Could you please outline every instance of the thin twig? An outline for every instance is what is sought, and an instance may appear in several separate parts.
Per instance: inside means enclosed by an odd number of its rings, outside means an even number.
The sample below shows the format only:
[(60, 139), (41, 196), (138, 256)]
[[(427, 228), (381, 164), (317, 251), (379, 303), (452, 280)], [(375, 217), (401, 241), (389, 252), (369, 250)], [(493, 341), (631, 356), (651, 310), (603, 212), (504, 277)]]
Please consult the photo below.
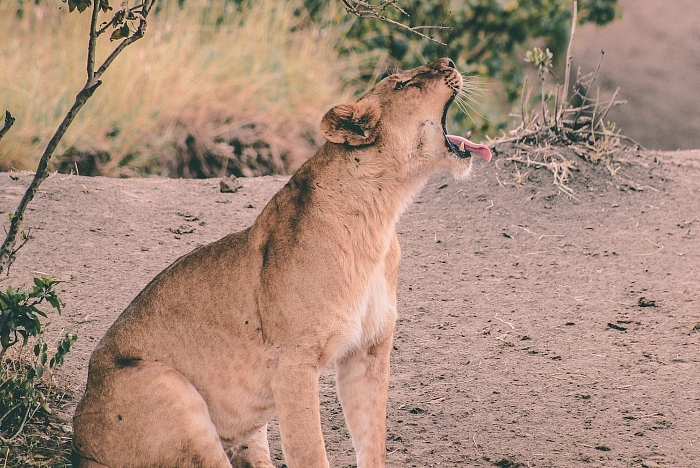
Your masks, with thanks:
[(341, 0), (346, 11), (360, 18), (374, 18), (398, 27), (443, 46), (446, 46), (446, 43), (440, 41), (417, 30), (419, 29), (450, 30), (450, 27), (441, 25), (437, 26), (428, 26), (412, 27), (400, 22), (391, 19), (382, 14), (387, 8), (392, 7), (396, 9), (406, 16), (410, 15), (396, 4), (396, 0), (385, 0), (376, 5), (360, 0)]
[(10, 112), (6, 110), (5, 118), (3, 127), (0, 130), (0, 141), (9, 130), (15, 122), (15, 118), (12, 116)]
[(495, 319), (496, 319), (511, 327), (512, 330), (516, 329), (515, 328), (512, 324), (504, 320), (497, 316), (499, 315), (497, 313), (494, 318)]
[(614, 92), (613, 96), (608, 105), (605, 109), (600, 116), (596, 125), (597, 126), (602, 123), (605, 118), (610, 110), (614, 105), (616, 101), (615, 100), (621, 89), (620, 87), (617, 87), (616, 91)]
[(96, 78), (94, 72), (96, 48), (96, 42), (98, 35), (96, 31), (97, 29), (98, 14), (100, 9), (100, 0), (93, 0), (93, 5), (91, 18), (89, 39), (88, 43), (87, 66), (87, 84), (92, 84)]
[(141, 18), (136, 31), (130, 36), (122, 41), (105, 60), (95, 73), (95, 79), (99, 79), (114, 60), (126, 47), (142, 38), (145, 33), (147, 24), (146, 19), (156, 0), (150, 0), (144, 4), (141, 14)]
[(25, 210), (35, 195), (39, 186), (49, 176), (48, 167), (49, 161), (59, 143), (78, 112), (101, 84), (99, 80), (90, 87), (83, 88), (78, 94), (73, 105), (66, 115), (51, 139), (48, 144), (40, 160), (37, 170), (31, 183), (27, 189), (12, 219), (8, 233), (4, 242), (0, 248), (0, 274), (9, 268), (13, 260), (14, 246), (16, 242), (17, 236), (20, 232)]
[[(561, 109), (562, 111), (567, 104), (568, 92), (570, 81), (570, 77), (571, 65), (573, 57), (572, 54), (572, 50), (576, 27), (577, 19), (577, 1), (574, 1), (573, 8), (573, 14), (572, 23), (569, 42), (566, 55), (566, 64), (564, 86), (563, 94), (561, 104)], [(560, 110), (559, 117), (561, 117), (561, 112)]]
[[(20, 402), (11, 408), (1, 417), (0, 418), (0, 423), (9, 415), (23, 403)], [(8, 348), (4, 348), (3, 351), (4, 351)]]
[(16, 256), (19, 251), (31, 238), (30, 234), (31, 228), (26, 231), (26, 232), (22, 234), (23, 241), (18, 247), (13, 249), (8, 260), (7, 264), (7, 268), (6, 275), (9, 276), (11, 266)]
[[(590, 83), (586, 86), (584, 94), (582, 96), (582, 103), (585, 104), (588, 99), (588, 93), (596, 79), (600, 70), (602, 62), (604, 55), (604, 50), (601, 50), (601, 53), (599, 61), (595, 70), (593, 73)], [(574, 120), (574, 128), (577, 122), (581, 115), (581, 111), (579, 111)]]
[(618, 135), (618, 138), (624, 139), (624, 140), (628, 141), (633, 144), (640, 148), (640, 149), (644, 151), (648, 151), (645, 147), (635, 140), (630, 137), (623, 135)]
[(6, 439), (0, 436), (0, 440), (4, 443), (8, 443), (15, 439), (22, 431), (27, 422), (29, 418), (29, 414), (32, 408), (31, 406), (28, 406), (24, 416), (22, 422), (16, 432), (10, 437)]

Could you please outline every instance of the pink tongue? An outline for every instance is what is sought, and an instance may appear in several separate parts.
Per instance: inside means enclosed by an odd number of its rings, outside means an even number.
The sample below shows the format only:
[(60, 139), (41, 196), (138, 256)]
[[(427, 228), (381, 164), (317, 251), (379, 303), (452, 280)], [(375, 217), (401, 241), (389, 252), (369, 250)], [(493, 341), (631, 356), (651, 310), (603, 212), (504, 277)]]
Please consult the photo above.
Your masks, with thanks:
[(486, 146), (482, 144), (477, 144), (467, 139), (460, 136), (452, 135), (446, 135), (446, 137), (450, 143), (452, 143), (456, 148), (460, 148), (463, 143), (464, 147), (464, 150), (476, 154), (483, 159), (488, 162), (491, 160), (492, 156), (490, 149)]

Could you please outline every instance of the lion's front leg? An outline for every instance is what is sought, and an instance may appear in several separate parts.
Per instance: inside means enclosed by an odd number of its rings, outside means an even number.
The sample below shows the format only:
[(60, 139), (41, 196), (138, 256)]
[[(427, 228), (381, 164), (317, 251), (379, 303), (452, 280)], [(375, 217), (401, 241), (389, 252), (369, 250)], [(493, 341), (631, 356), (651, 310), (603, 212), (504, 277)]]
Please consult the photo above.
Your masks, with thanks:
[(318, 383), (319, 371), (317, 366), (298, 364), (299, 360), (280, 358), (279, 366), (272, 382), (272, 389), (278, 413), (282, 447), (287, 466), (291, 468), (329, 468), (329, 463), (326, 456), (320, 417), (320, 407)]
[(337, 390), (356, 452), (358, 468), (384, 467), (386, 456), (386, 414), (390, 369), (390, 355), (393, 339), (393, 324), (380, 341), (367, 349), (360, 350), (337, 362)]

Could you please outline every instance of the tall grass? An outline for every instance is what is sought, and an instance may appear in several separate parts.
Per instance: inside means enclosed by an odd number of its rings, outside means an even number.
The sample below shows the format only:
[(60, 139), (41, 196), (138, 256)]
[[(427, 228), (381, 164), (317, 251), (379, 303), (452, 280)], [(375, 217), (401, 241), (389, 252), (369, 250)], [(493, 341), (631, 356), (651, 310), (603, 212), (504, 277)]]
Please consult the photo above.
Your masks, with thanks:
[[(263, 0), (244, 2), (242, 6), (223, 0), (187, 0), (179, 5), (177, 1), (163, 0), (157, 12), (150, 17), (146, 37), (124, 51), (103, 78), (104, 82), (73, 123), (56, 154), (102, 154), (98, 173), (113, 175), (159, 174), (184, 175), (176, 168), (189, 164), (181, 158), (216, 156), (224, 173), (232, 150), (230, 139), (241, 131), (258, 142), (254, 146), (264, 146), (273, 160), (268, 162), (274, 172), (292, 171), (311, 153), (318, 142), (318, 122), (326, 108), (351, 96), (343, 87), (346, 78), (354, 73), (351, 57), (339, 58), (334, 48), (341, 35), (331, 24), (321, 28), (306, 20), (301, 0)], [(17, 0), (0, 0), (0, 110), (9, 109), (18, 120), (0, 144), (0, 169), (32, 169), (46, 143), (85, 80), (85, 62), (89, 13), (69, 13), (61, 0), (42, 0), (38, 5), (25, 4), (19, 16)], [(113, 45), (104, 37), (97, 56), (105, 57)], [(257, 173), (248, 167), (242, 162), (244, 176)]]

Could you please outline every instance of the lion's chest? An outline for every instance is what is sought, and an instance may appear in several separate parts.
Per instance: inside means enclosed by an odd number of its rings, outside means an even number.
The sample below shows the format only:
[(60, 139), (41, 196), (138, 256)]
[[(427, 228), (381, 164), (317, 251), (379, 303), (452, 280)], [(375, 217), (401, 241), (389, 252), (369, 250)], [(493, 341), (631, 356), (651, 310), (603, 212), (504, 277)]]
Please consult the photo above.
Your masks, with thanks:
[(359, 291), (359, 303), (348, 306), (348, 315), (342, 323), (334, 337), (330, 340), (326, 355), (329, 361), (340, 359), (358, 350), (365, 349), (375, 344), (392, 331), (397, 314), (396, 309), (396, 297), (392, 287), (388, 284), (385, 273), (383, 268), (377, 268), (363, 289)]

